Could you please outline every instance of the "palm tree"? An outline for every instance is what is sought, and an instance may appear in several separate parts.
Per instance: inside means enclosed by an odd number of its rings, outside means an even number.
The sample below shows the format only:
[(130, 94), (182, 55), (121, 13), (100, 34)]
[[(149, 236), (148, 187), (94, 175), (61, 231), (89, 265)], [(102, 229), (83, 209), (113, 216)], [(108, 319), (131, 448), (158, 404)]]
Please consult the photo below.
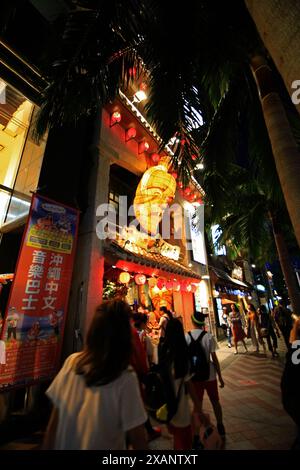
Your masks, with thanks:
[[(292, 88), (293, 81), (300, 80), (300, 60), (299, 55), (294, 52), (299, 49), (300, 39), (299, 23), (300, 13), (300, 3), (293, 0), (244, 0), (247, 8), (256, 26), (261, 38), (270, 54), (279, 72), (283, 78), (287, 89), (290, 95), (296, 90)], [(300, 102), (294, 104), (300, 114)], [(299, 92), (297, 96), (299, 99)]]
[(222, 3), (205, 0), (199, 1), (189, 0), (184, 9), (174, 9), (170, 2), (156, 2), (151, 0), (122, 2), (117, 0), (106, 2), (88, 0), (74, 2), (76, 8), (70, 13), (65, 29), (60, 54), (51, 70), (50, 85), (46, 91), (37, 129), (40, 135), (48, 125), (56, 125), (69, 119), (75, 121), (81, 116), (89, 113), (115, 95), (120, 84), (128, 81), (130, 65), (135, 64), (141, 71), (141, 58), (149, 71), (151, 95), (147, 109), (148, 116), (165, 144), (177, 133), (185, 143), (174, 148), (174, 165), (180, 165), (179, 171), (189, 176), (194, 163), (191, 157), (196, 151), (195, 134), (199, 133), (191, 123), (200, 123), (199, 113), (208, 124), (212, 116), (211, 103), (216, 106), (230, 94), (238, 91), (235, 87), (242, 77), (245, 81), (244, 91), (248, 95), (252, 79), (248, 71), (252, 68), (261, 96), (263, 111), (283, 192), (297, 239), (300, 245), (300, 187), (297, 183), (295, 175), (299, 174), (300, 156), (289, 127), (278, 91), (269, 87), (269, 77), (266, 73), (266, 67), (257, 67), (258, 57), (264, 57), (265, 52), (243, 4), (238, 1)]
[[(230, 241), (230, 250), (237, 257), (240, 251), (247, 252), (263, 265), (276, 249), (293, 307), (296, 313), (300, 308), (300, 294), (290, 259), (288, 247), (285, 240), (289, 238), (289, 248), (296, 243), (291, 236), (292, 232), (272, 154), (272, 150), (263, 118), (258, 97), (250, 93), (246, 94), (241, 81), (238, 87), (239, 93), (234, 93), (230, 90), (218, 108), (203, 144), (203, 151), (207, 155), (204, 173), (199, 177), (205, 190), (208, 210), (209, 220), (219, 224), (222, 229), (221, 244)], [(225, 147), (224, 142), (228, 143)]]

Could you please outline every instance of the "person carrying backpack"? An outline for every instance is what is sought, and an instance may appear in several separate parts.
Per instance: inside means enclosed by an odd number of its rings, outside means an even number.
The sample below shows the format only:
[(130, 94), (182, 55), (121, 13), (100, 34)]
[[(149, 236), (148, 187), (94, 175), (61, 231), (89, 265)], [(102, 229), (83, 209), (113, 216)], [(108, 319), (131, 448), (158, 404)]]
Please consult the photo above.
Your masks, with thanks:
[[(174, 318), (169, 321), (166, 326), (164, 341), (160, 350), (159, 357), (159, 363), (156, 367), (156, 373), (153, 372), (153, 379), (157, 379), (157, 383), (153, 380), (146, 389), (146, 406), (153, 403), (154, 418), (168, 425), (169, 432), (174, 436), (174, 450), (192, 450), (192, 417), (189, 404), (189, 395), (193, 401), (195, 410), (202, 422), (207, 422), (207, 418), (202, 411), (202, 404), (199, 399), (197, 394), (189, 372), (189, 362), (187, 345), (182, 324), (179, 319)], [(158, 395), (154, 393), (157, 388)]]
[[(214, 337), (209, 333), (205, 331), (205, 319), (208, 315), (196, 311), (191, 317), (194, 328), (186, 334), (186, 340), (188, 347), (188, 352), (190, 363), (190, 371), (193, 376), (192, 380), (198, 397), (202, 404), (204, 392), (206, 390), (214, 411), (217, 423), (217, 428), (220, 436), (225, 437), (225, 429), (223, 423), (222, 410), (219, 398), (216, 374), (219, 379), (220, 387), (224, 388), (224, 382), (222, 376), (218, 359), (215, 351), (218, 347)], [(194, 449), (200, 446), (199, 427), (195, 422), (194, 427), (194, 438), (193, 447)]]

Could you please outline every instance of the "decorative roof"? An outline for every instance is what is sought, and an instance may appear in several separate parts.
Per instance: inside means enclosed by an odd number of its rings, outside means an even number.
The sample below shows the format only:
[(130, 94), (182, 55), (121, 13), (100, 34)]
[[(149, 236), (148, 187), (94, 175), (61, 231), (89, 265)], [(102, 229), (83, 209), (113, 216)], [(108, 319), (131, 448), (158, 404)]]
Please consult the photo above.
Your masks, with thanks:
[(145, 249), (140, 247), (137, 253), (134, 253), (119, 245), (117, 240), (107, 240), (105, 244), (105, 251), (112, 253), (120, 259), (135, 263), (142, 265), (149, 266), (181, 276), (200, 280), (202, 275), (206, 275), (206, 269), (204, 265), (199, 264), (201, 274), (197, 273), (179, 262), (168, 258), (158, 253), (149, 252)]

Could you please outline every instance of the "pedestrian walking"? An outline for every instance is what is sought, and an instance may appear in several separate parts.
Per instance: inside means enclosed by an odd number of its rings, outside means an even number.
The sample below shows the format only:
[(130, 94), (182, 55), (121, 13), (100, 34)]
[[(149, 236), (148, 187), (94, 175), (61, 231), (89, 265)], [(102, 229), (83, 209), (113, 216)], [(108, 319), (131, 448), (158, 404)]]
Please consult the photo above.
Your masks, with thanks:
[(283, 300), (279, 300), (279, 304), (275, 307), (274, 312), (274, 319), (278, 327), (281, 332), (285, 342), (287, 349), (289, 349), (290, 345), (290, 335), (293, 323), (291, 313), (288, 309), (285, 308)]
[(258, 317), (256, 310), (253, 304), (248, 304), (248, 309), (247, 316), (248, 314), (247, 323), (247, 335), (250, 339), (251, 337), (253, 347), (255, 347), (255, 352), (259, 354), (259, 344), (261, 344), (265, 353), (266, 353), (266, 347), (259, 334), (259, 330)]
[(164, 341), (159, 353), (159, 367), (164, 369), (163, 377), (171, 377), (172, 382), (171, 387), (166, 386), (167, 390), (171, 388), (176, 401), (177, 409), (168, 426), (169, 432), (174, 436), (174, 450), (192, 450), (192, 416), (189, 404), (189, 395), (194, 403), (194, 410), (201, 422), (208, 424), (206, 416), (202, 412), (202, 401), (196, 389), (195, 383), (191, 379), (191, 375), (189, 369), (189, 362), (188, 347), (185, 338), (183, 326), (179, 319), (175, 318), (168, 322), (166, 328)]
[[(264, 344), (264, 339), (266, 339), (268, 346), (269, 351), (272, 353), (272, 357), (278, 357), (277, 349), (278, 345), (276, 333), (278, 335), (278, 331), (271, 315), (267, 310), (267, 309), (263, 304), (257, 309), (258, 321), (258, 325), (259, 329), (258, 329), (261, 340)], [(271, 341), (272, 338), (272, 343)]]
[[(208, 365), (208, 372), (207, 377), (203, 380), (199, 379), (200, 375), (195, 374), (192, 380), (197, 394), (202, 406), (202, 403), (205, 390), (206, 391), (212, 405), (217, 423), (217, 428), (220, 435), (225, 439), (225, 429), (223, 421), (222, 409), (219, 398), (217, 378), (218, 376), (220, 387), (224, 387), (224, 382), (222, 376), (220, 367), (216, 352), (218, 346), (214, 337), (210, 333), (205, 331), (205, 318), (209, 315), (206, 315), (201, 312), (195, 312), (191, 317), (194, 328), (186, 334), (186, 341), (189, 347), (192, 348), (194, 342), (198, 342), (204, 352), (206, 361)], [(195, 419), (194, 444), (193, 448), (197, 448), (199, 437), (199, 428), (198, 428)], [(205, 365), (202, 364), (201, 368), (204, 369)], [(202, 361), (202, 358), (200, 358), (199, 365)], [(199, 347), (199, 353), (201, 353), (201, 349)]]
[(147, 418), (140, 393), (137, 377), (133, 370), (129, 365), (132, 349), (132, 335), (130, 321), (131, 309), (126, 302), (119, 300), (105, 301), (97, 308), (89, 329), (87, 335), (86, 343), (82, 352), (73, 354), (67, 358), (62, 368), (46, 392), (53, 404), (53, 409), (46, 432), (44, 443), (44, 449), (71, 450), (126, 450), (126, 438), (134, 449), (147, 449), (144, 425)]
[(231, 325), (229, 317), (229, 312), (228, 312), (226, 307), (223, 307), (223, 311), (222, 315), (223, 323), (225, 326), (225, 332), (226, 334), (228, 347), (231, 348), (232, 346), (232, 334)]
[(229, 315), (229, 319), (231, 326), (232, 333), (235, 350), (234, 354), (238, 354), (238, 342), (242, 342), (246, 352), (248, 352), (248, 350), (245, 341), (246, 335), (242, 326), (242, 322), (240, 313), (238, 309), (234, 303), (232, 304), (231, 305), (231, 311)]

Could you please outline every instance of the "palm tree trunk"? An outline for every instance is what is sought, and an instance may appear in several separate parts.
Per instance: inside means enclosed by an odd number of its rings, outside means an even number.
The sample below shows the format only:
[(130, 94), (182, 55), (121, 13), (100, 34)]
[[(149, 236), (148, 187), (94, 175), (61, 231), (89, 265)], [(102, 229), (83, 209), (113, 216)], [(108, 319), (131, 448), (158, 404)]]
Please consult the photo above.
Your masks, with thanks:
[(272, 228), (278, 254), (281, 267), (283, 273), (289, 296), (292, 306), (294, 313), (299, 314), (300, 310), (300, 292), (297, 283), (295, 274), (291, 264), (289, 254), (282, 231), (281, 230), (280, 225), (275, 214), (271, 212), (269, 213), (272, 224)]
[[(247, 8), (256, 26), (260, 36), (266, 48), (269, 52), (276, 66), (284, 81), (289, 94), (292, 95), (295, 91), (292, 87), (293, 82), (300, 79), (300, 56), (298, 52), (300, 41), (300, 30), (299, 26), (300, 10), (300, 2), (293, 0), (244, 0)], [(293, 102), (300, 114), (300, 106), (299, 93), (296, 93), (299, 103)]]
[(276, 167), (286, 204), (299, 246), (300, 246), (300, 186), (299, 182), (300, 174), (300, 155), (294, 138), (282, 103), (273, 81), (272, 72), (264, 57), (260, 56), (254, 56), (251, 61), (251, 68), (256, 82), (260, 97), (264, 118), (273, 152)]

